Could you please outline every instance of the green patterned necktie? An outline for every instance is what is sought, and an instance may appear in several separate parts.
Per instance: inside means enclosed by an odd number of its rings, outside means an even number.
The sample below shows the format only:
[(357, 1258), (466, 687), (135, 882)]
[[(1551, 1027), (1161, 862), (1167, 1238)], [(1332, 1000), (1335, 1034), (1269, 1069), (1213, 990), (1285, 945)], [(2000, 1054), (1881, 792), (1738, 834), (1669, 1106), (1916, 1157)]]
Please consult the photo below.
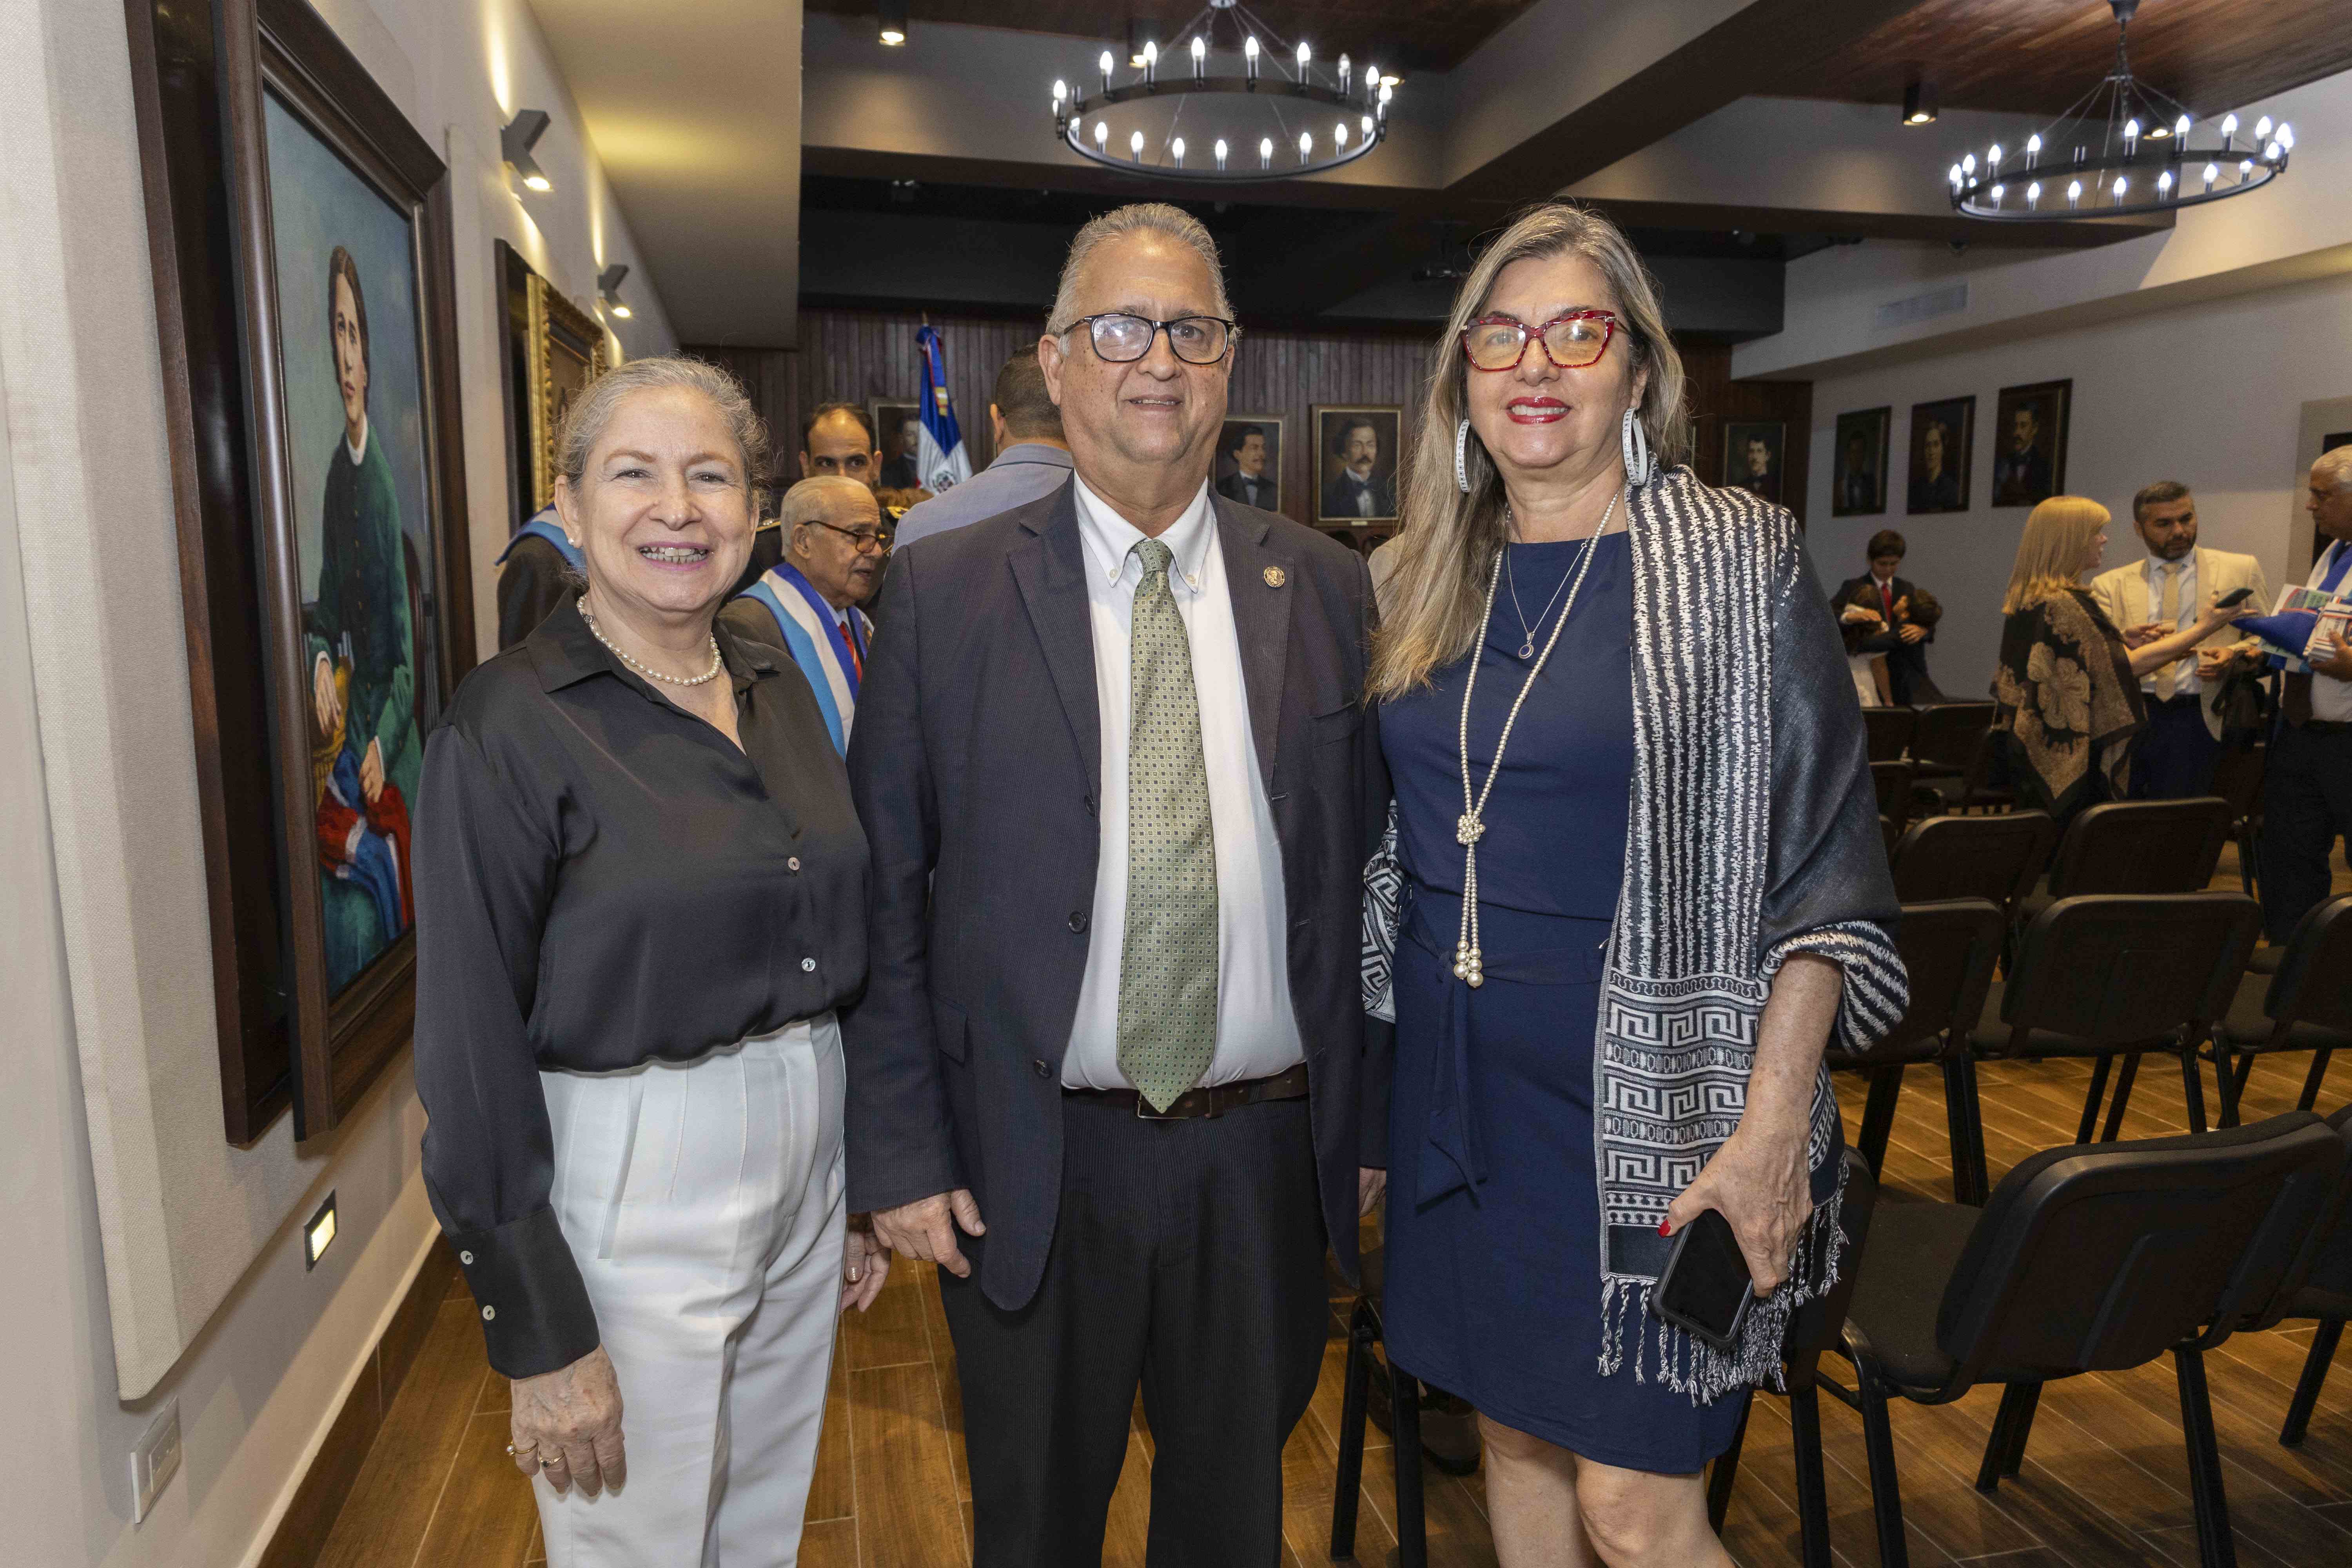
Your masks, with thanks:
[(1214, 843), (1198, 705), (1186, 629), (1168, 583), (1172, 551), (1160, 540), (1147, 539), (1134, 546), (1143, 569), (1133, 604), (1130, 646), (1131, 710), (1128, 765), (1128, 878), (1118, 1016), (1118, 1064), (1155, 1110), (1163, 1110), (1210, 1069), (1215, 1047), (1218, 983), (1218, 910)]

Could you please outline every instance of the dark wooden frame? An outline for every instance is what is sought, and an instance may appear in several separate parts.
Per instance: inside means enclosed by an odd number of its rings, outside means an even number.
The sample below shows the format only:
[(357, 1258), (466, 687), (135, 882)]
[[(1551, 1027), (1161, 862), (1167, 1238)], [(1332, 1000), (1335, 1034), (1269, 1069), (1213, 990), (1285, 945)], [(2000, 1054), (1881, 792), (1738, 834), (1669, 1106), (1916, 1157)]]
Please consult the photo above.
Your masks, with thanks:
[(1740, 455), (1737, 450), (1758, 431), (1769, 430), (1775, 433), (1777, 476), (1780, 494), (1769, 499), (1776, 504), (1789, 507), (1793, 513), (1797, 509), (1790, 503), (1788, 462), (1789, 427), (1786, 422), (1778, 420), (1726, 420), (1722, 425), (1723, 458), (1723, 484), (1725, 488), (1740, 488), (1735, 460)]
[(1269, 470), (1275, 482), (1276, 502), (1271, 510), (1283, 513), (1286, 499), (1282, 466), (1287, 458), (1287, 419), (1284, 416), (1274, 414), (1234, 413), (1229, 410), (1221, 423), (1216, 452), (1212, 458), (1212, 485), (1223, 477), (1219, 471), (1224, 459), (1224, 444), (1231, 428), (1238, 424), (1271, 427), (1274, 433), (1274, 449), (1270, 457)]
[[(1996, 395), (1994, 461), (1997, 467), (2002, 444), (2007, 440), (2008, 413), (2020, 405), (2049, 395), (2054, 402), (2055, 417), (2049, 422), (2051, 495), (2065, 494), (2066, 455), (2071, 435), (2072, 378), (2001, 387)], [(2030, 507), (2046, 497), (2026, 501), (2002, 501), (1997, 479), (1989, 479), (1988, 506), (2007, 508)]]
[[(1404, 405), (1309, 405), (1310, 458), (1307, 503), (1317, 526), (1326, 528), (1347, 527), (1351, 529), (1383, 528), (1391, 532), (1400, 524), (1405, 481), (1405, 444), (1410, 435)], [(1386, 416), (1394, 419), (1396, 450), (1391, 464), (1391, 485), (1397, 513), (1389, 517), (1366, 519), (1326, 516), (1322, 510), (1325, 461), (1330, 457), (1325, 427), (1326, 416)]]
[(435, 664), (418, 672), (446, 696), (473, 659), (475, 647), (457, 375), (450, 179), (436, 155), (313, 10), (298, 0), (126, 0), (162, 348), (208, 882), (226, 1128), (232, 1142), (249, 1143), (291, 1102), (299, 1139), (331, 1131), (407, 1040), (414, 1013), (415, 932), (408, 931), (332, 1002), (327, 995), (312, 821), (286, 803), (308, 797), (306, 696), (263, 136), (265, 83), (396, 205), (409, 211), (415, 242), (431, 489), (438, 523), (432, 596), (440, 619)]
[[(1921, 402), (1911, 405), (1910, 425), (1906, 431), (1906, 465), (1904, 516), (1955, 515), (1973, 510), (1974, 417), (1977, 397), (1973, 394)], [(1909, 489), (1913, 478), (1911, 464), (1916, 460), (1920, 425), (1924, 412), (1949, 407), (1958, 409), (1958, 454), (1948, 452), (1947, 468), (1958, 477), (1958, 506), (1915, 508), (1910, 504)]]
[[(1890, 495), (1892, 405), (1840, 413), (1834, 420), (1831, 468), (1831, 515), (1834, 517), (1884, 515), (1888, 509)], [(1876, 505), (1866, 508), (1848, 508), (1843, 504), (1840, 480), (1843, 473), (1843, 455), (1850, 421), (1867, 421), (1876, 428)]]

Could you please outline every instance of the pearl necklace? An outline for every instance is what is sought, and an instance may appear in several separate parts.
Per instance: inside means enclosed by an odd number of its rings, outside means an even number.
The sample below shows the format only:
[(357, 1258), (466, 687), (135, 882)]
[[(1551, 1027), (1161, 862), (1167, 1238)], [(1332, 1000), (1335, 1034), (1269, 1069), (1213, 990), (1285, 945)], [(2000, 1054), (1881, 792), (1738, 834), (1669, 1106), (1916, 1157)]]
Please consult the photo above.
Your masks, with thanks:
[(603, 632), (594, 616), (588, 608), (583, 596), (576, 602), (583, 619), (595, 638), (632, 670), (647, 679), (680, 687), (696, 687), (709, 682), (719, 675), (722, 668), (722, 658), (714, 633), (709, 637), (710, 667), (699, 675), (689, 677), (674, 676), (648, 668), (633, 658)]
[(1477, 845), (1486, 829), (1482, 815), (1499, 773), (1505, 749), (1518, 714), (1568, 622), (1593, 555), (1595, 543), (1609, 525), (1625, 491), (1620, 487), (1593, 535), (1586, 541), (1559, 619), (1531, 668), (1506, 718), (1484, 785), (1474, 794), (1467, 731), (1476, 673), (1507, 553), (1507, 543), (1497, 549), (1477, 638), (1474, 644), (1460, 716), (1459, 750), (1465, 813), (1457, 819), (1456, 838), (1465, 850), (1462, 916), (1453, 973), (1474, 988), (1483, 985), (1484, 976), (1478, 917)]

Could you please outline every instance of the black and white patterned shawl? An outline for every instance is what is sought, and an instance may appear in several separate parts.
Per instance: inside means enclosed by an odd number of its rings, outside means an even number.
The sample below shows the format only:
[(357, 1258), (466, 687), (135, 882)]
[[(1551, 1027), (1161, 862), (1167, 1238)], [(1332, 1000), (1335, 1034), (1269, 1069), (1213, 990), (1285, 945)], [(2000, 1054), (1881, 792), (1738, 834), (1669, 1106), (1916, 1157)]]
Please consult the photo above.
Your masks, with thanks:
[[(1836, 1040), (1857, 1050), (1885, 1036), (1907, 1006), (1907, 982), (1891, 934), (1899, 910), (1886, 867), (1859, 713), (1839, 636), (1788, 512), (1743, 490), (1709, 489), (1677, 467), (1628, 495), (1634, 589), (1633, 701), (1636, 753), (1626, 865), (1605, 977), (1593, 1066), (1604, 1374), (1622, 1368), (1630, 1330), (1634, 1370), (1702, 1400), (1777, 1377), (1787, 1314), (1837, 1279), (1838, 1113), (1826, 1068), (1817, 1080), (1810, 1132), (1817, 1207), (1788, 1282), (1752, 1309), (1743, 1340), (1727, 1355), (1647, 1315), (1648, 1299), (1672, 1244), (1657, 1233), (1667, 1207), (1738, 1124), (1769, 984), (1789, 954), (1806, 951), (1836, 960), (1845, 970)], [(1390, 983), (1402, 885), (1393, 824), (1365, 875), (1364, 974), (1367, 1009), (1393, 1019)]]

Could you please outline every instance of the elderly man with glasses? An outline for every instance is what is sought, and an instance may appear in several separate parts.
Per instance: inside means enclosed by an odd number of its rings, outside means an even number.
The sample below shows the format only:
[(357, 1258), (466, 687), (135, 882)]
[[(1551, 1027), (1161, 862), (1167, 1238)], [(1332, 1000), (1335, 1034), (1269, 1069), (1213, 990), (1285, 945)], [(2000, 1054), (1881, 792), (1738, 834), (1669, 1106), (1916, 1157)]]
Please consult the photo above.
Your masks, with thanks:
[(1326, 1333), (1326, 1239), (1352, 1276), (1357, 1225), (1385, 1174), (1386, 1047), (1368, 1032), (1360, 987), (1360, 873), (1383, 826), (1388, 784), (1363, 693), (1372, 602), (1362, 559), (1308, 528), (1212, 493), (1209, 480), (1236, 342), (1213, 238), (1175, 207), (1142, 204), (1098, 216), (1076, 237), (1039, 354), (1076, 471), (1050, 494), (902, 552), (886, 580), (877, 654), (847, 764), (875, 874), (867, 991), (848, 1020), (848, 1202), (897, 1253), (937, 1264), (961, 1384), (979, 1568), (1096, 1568), (1139, 1384), (1155, 1446), (1146, 1562), (1154, 1568), (1272, 1564), (1282, 1559), (1282, 1447), (1314, 1392)]
[(851, 478), (826, 476), (803, 479), (785, 493), (778, 511), (786, 544), (783, 558), (719, 612), (719, 618), (733, 633), (786, 651), (808, 679), (837, 752), (847, 748), (874, 624), (859, 606), (870, 597), (892, 542), (872, 489)]

